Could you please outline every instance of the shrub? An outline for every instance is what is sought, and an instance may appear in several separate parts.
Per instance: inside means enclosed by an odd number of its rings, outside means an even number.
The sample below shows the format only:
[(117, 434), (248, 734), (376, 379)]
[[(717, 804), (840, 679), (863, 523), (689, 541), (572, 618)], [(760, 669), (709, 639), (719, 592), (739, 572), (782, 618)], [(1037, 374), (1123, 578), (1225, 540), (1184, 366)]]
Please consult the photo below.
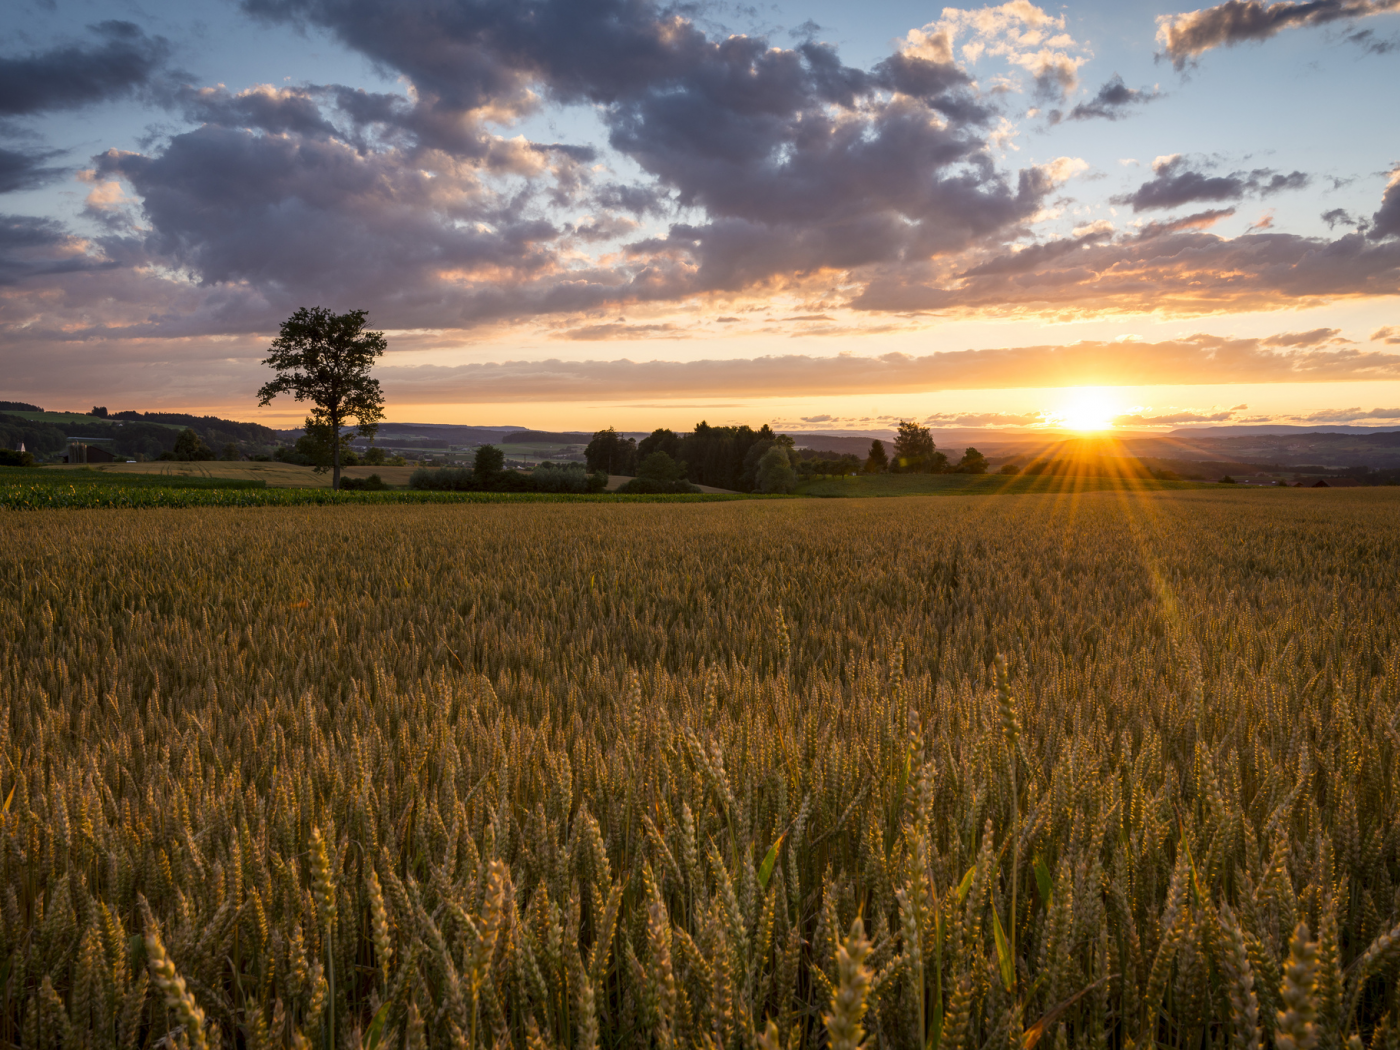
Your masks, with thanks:
[(33, 466), (35, 461), (33, 455), (27, 451), (21, 452), (9, 449), (0, 449), (0, 466), (15, 466), (24, 467)]
[(363, 478), (345, 477), (341, 478), (340, 486), (342, 490), (380, 491), (390, 488), (380, 477), (376, 472)]
[(643, 477), (639, 476), (630, 480), (616, 491), (625, 494), (671, 494), (698, 493), (702, 490), (685, 480), (675, 480), (669, 481)]

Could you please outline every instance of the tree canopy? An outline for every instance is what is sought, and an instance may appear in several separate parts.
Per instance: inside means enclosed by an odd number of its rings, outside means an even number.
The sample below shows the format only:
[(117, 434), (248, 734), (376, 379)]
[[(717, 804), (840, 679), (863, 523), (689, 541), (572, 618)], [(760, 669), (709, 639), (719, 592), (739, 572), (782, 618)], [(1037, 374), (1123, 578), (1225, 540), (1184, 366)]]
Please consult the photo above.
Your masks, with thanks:
[(302, 308), (282, 323), (279, 336), (271, 343), (270, 354), (263, 362), (274, 370), (277, 376), (259, 390), (259, 405), (266, 405), (280, 393), (292, 393), (297, 401), (310, 401), (313, 406), (305, 424), (308, 432), (323, 430), (331, 451), (332, 487), (340, 488), (341, 442), (333, 439), (353, 417), (362, 436), (372, 437), (383, 414), (384, 401), (378, 380), (371, 378), (368, 371), (388, 346), (382, 332), (366, 331), (367, 311), (355, 309), (338, 315), (322, 307)]

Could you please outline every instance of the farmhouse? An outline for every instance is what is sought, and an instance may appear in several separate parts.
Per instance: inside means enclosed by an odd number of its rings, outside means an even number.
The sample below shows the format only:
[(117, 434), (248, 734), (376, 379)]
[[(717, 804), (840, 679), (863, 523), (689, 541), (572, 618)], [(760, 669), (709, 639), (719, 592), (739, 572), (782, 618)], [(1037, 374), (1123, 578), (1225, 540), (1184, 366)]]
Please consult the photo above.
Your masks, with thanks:
[(71, 464), (78, 463), (104, 463), (117, 461), (118, 457), (109, 451), (97, 445), (89, 445), (80, 441), (70, 441), (67, 454), (63, 458), (63, 462)]

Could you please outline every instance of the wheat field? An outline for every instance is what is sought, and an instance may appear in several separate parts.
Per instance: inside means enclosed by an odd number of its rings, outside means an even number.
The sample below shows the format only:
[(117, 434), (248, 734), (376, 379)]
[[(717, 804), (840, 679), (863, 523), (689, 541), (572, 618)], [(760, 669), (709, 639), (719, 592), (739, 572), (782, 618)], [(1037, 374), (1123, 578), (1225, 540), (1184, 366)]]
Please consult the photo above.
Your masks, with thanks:
[(674, 505), (498, 505), (0, 512), (0, 800), (0, 1044), (29, 1047), (720, 1048), (1331, 1048), (1400, 1045), (1400, 492), (1287, 490)]

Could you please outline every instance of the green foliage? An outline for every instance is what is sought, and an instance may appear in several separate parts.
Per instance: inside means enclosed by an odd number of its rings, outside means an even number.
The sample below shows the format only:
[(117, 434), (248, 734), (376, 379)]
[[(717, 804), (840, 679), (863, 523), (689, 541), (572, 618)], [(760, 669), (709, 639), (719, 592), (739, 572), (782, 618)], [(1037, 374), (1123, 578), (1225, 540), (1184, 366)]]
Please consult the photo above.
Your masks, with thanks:
[(161, 458), (179, 461), (207, 461), (216, 459), (214, 454), (193, 429), (187, 428), (179, 434), (171, 451), (168, 455), (162, 455)]
[(947, 456), (937, 451), (929, 428), (921, 426), (911, 421), (905, 420), (900, 422), (894, 444), (894, 455), (889, 468), (894, 473), (941, 473), (947, 469)]
[(372, 446), (366, 450), (363, 461), (366, 465), (375, 466), (385, 465), (387, 456), (384, 449), (377, 446)]
[(586, 473), (582, 464), (572, 463), (558, 465), (546, 463), (527, 474), (518, 471), (497, 469), (489, 473), (481, 473), (474, 469), (448, 467), (433, 469), (419, 468), (410, 475), (409, 484), (411, 489), (446, 491), (576, 493), (600, 492), (606, 487), (607, 475), (600, 472), (591, 475)]
[(958, 473), (981, 475), (986, 473), (988, 469), (988, 463), (985, 457), (974, 447), (968, 447), (955, 468)]
[(48, 423), (34, 422), (14, 415), (0, 414), (0, 446), (16, 449), (22, 443), (29, 452), (42, 456), (63, 451), (66, 447), (67, 439), (63, 428)]
[(594, 433), (585, 451), (586, 467), (591, 472), (602, 471), (607, 474), (630, 475), (635, 474), (638, 458), (637, 442), (633, 439), (620, 436), (612, 427)]
[(342, 462), (340, 437), (344, 425), (354, 418), (361, 436), (372, 437), (383, 414), (383, 398), (379, 382), (368, 375), (371, 367), (388, 345), (382, 333), (366, 331), (367, 311), (354, 310), (338, 315), (322, 307), (298, 309), (282, 326), (263, 363), (273, 369), (276, 376), (258, 391), (259, 405), (266, 405), (280, 393), (292, 393), (297, 401), (310, 401), (313, 407), (307, 422), (307, 433), (321, 432), (330, 452), (333, 488), (339, 487)]
[(503, 471), (505, 459), (504, 452), (493, 444), (486, 444), (477, 448), (474, 455), (472, 471), (479, 483), (486, 484), (496, 475)]
[(888, 456), (883, 442), (876, 438), (872, 443), (866, 460), (864, 469), (868, 473), (879, 473), (888, 470), (889, 466)]
[(35, 461), (34, 456), (28, 451), (21, 452), (5, 448), (0, 448), (0, 466), (11, 467), (29, 467), (34, 465)]
[(345, 491), (382, 491), (390, 488), (376, 472), (363, 478), (343, 477), (341, 481), (341, 489)]
[(757, 472), (757, 491), (767, 494), (780, 494), (792, 492), (796, 485), (797, 477), (792, 467), (787, 449), (780, 445), (774, 445), (765, 452), (759, 461)]
[(1006, 476), (1013, 476), (1020, 473), (1020, 468), (1014, 463), (1008, 462), (1003, 464), (997, 473)]
[(9, 471), (0, 476), (0, 510), (220, 507), (285, 507), (347, 504), (522, 503), (579, 502), (625, 503), (630, 502), (720, 502), (747, 498), (733, 494), (635, 493), (545, 493), (529, 491), (484, 492), (480, 491), (338, 491), (325, 488), (253, 488), (263, 481), (242, 485), (194, 486), (182, 483), (142, 486), (94, 484), (11, 483)]
[(617, 490), (622, 493), (637, 494), (695, 493), (701, 490), (685, 480), (686, 467), (676, 461), (666, 452), (658, 449), (647, 454), (638, 467), (638, 475)]
[(648, 454), (639, 464), (637, 478), (659, 482), (674, 482), (682, 480), (685, 476), (685, 467), (677, 462), (665, 451), (657, 450)]

